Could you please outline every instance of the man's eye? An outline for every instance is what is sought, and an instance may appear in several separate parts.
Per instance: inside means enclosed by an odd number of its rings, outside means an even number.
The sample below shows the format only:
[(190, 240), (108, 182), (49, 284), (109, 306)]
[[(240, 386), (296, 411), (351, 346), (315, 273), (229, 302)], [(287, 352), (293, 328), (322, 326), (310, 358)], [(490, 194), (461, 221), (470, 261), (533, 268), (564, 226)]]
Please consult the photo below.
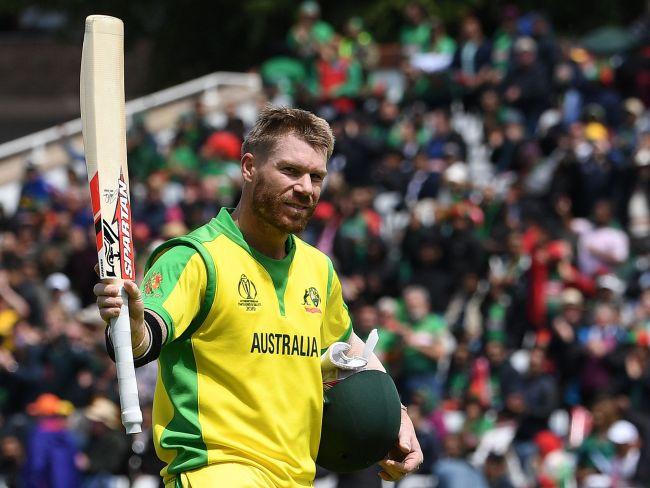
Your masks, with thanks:
[(283, 169), (283, 173), (284, 172), (289, 175), (294, 176), (298, 175), (299, 171), (295, 168), (289, 167), (287, 167)]
[(320, 182), (324, 179), (322, 175), (316, 174), (311, 174), (311, 178), (313, 181)]

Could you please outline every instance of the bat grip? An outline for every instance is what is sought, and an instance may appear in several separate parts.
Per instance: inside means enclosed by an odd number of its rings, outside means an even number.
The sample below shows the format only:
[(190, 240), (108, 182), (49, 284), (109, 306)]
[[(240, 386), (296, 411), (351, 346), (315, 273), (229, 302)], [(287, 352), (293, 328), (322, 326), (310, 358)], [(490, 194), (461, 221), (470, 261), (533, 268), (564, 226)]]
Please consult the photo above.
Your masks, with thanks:
[(119, 316), (111, 320), (111, 338), (114, 346), (121, 410), (121, 419), (127, 434), (141, 433), (142, 415), (140, 408), (133, 357), (128, 302), (128, 294), (122, 285), (120, 291), (123, 303)]

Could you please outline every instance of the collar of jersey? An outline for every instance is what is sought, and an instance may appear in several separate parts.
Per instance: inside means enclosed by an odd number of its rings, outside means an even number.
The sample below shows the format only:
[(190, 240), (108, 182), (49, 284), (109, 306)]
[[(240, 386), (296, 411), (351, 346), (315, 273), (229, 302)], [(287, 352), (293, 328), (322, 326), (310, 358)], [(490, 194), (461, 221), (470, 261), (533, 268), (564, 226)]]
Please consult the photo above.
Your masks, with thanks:
[(295, 252), (295, 242), (293, 234), (289, 234), (286, 245), (287, 251), (287, 255), (283, 258), (279, 260), (268, 257), (250, 246), (245, 240), (240, 230), (234, 222), (231, 215), (235, 208), (224, 208), (221, 209), (216, 217), (212, 219), (211, 224), (216, 227), (225, 234), (230, 239), (241, 247), (254, 257), (257, 261), (264, 265), (274, 263), (278, 264), (283, 263), (291, 263)]

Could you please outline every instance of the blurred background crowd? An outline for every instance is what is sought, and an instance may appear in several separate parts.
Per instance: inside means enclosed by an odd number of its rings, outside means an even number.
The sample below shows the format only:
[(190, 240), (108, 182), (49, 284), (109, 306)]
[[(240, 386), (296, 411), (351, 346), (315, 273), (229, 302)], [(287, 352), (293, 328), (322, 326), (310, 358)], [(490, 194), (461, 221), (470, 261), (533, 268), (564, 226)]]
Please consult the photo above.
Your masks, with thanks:
[[(303, 238), (333, 258), (357, 332), (363, 338), (375, 327), (380, 331), (379, 354), (394, 378), (416, 428), (426, 457), (419, 473), (402, 487), (650, 487), (650, 111), (650, 47), (647, 15), (625, 29), (601, 29), (577, 41), (556, 34), (550, 17), (509, 4), (503, 8), (495, 29), (487, 31), (481, 18), (468, 14), (449, 27), (415, 2), (405, 5), (398, 42), (387, 46), (375, 42), (360, 16), (335, 27), (322, 17), (317, 2), (303, 2), (285, 39), (272, 42), (274, 53), (259, 66), (265, 92), (256, 103), (290, 104), (314, 111), (329, 121), (337, 138), (324, 193)], [(145, 415), (144, 432), (128, 439), (120, 425), (114, 365), (105, 353), (103, 324), (94, 304), (96, 250), (83, 156), (78, 147), (65, 143), (70, 160), (66, 185), (53, 187), (35, 164), (27, 164), (17, 211), (0, 213), (0, 486), (158, 487), (160, 464), (152, 450), (150, 416), (156, 373), (155, 362), (138, 370), (140, 396)], [(134, 118), (127, 136), (139, 272), (153, 245), (201, 226), (225, 206), (235, 206), (241, 185), (238, 155), (250, 122), (230, 104), (215, 127), (200, 100), (181, 117), (169, 138), (148, 131), (146, 114)], [(336, 478), (319, 470), (320, 486), (371, 488), (382, 484), (373, 470)]]

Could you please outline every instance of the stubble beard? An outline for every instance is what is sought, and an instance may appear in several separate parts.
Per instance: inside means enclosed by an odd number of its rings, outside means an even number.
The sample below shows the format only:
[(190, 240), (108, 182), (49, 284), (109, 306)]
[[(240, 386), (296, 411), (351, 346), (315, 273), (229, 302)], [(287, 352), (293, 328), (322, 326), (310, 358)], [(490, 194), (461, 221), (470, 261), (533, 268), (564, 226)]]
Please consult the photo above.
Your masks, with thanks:
[(273, 192), (273, 191), (260, 174), (259, 179), (252, 189), (252, 197), (253, 211), (258, 218), (269, 225), (286, 234), (299, 233), (303, 231), (314, 212), (317, 201), (313, 200), (299, 203), (310, 206), (303, 215), (293, 215), (287, 208), (285, 203), (292, 203), (291, 199)]

